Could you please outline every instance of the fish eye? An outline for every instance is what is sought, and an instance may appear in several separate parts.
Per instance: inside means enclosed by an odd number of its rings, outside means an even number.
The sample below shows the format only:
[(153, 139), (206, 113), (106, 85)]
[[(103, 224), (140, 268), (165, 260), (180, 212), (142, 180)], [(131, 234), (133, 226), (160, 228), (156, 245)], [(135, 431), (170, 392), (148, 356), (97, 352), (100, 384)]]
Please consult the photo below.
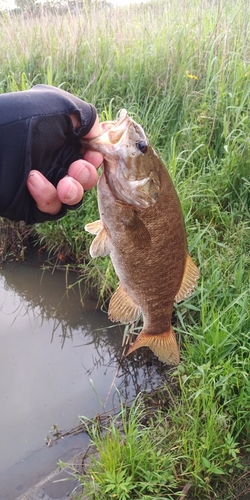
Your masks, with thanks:
[(136, 144), (137, 149), (144, 154), (146, 154), (148, 149), (148, 146), (146, 142), (144, 141), (138, 141)]

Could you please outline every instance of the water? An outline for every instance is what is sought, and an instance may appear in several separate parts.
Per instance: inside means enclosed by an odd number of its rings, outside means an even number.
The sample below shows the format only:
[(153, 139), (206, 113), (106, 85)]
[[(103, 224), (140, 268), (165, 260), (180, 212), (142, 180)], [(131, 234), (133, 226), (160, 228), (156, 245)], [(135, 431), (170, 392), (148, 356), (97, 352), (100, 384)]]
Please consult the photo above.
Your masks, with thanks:
[(142, 351), (137, 354), (135, 358), (126, 358), (120, 367), (123, 328), (110, 323), (105, 313), (96, 309), (96, 300), (89, 295), (84, 294), (84, 289), (74, 285), (66, 294), (65, 289), (76, 281), (76, 273), (66, 275), (62, 272), (42, 271), (36, 263), (22, 264), (13, 262), (4, 265), (0, 271), (0, 368), (1, 372), (0, 391), (1, 410), (0, 415), (0, 484), (1, 500), (14, 500), (55, 468), (59, 459), (67, 461), (88, 444), (88, 436), (84, 433), (63, 439), (51, 447), (46, 446), (45, 441), (53, 425), (57, 425), (58, 429), (67, 431), (79, 424), (78, 415), (85, 415), (91, 418), (96, 414), (113, 407), (118, 402), (117, 387), (124, 399), (128, 400), (134, 397), (139, 390), (149, 389), (157, 385), (161, 378), (159, 362), (153, 364), (150, 357), (146, 362)]

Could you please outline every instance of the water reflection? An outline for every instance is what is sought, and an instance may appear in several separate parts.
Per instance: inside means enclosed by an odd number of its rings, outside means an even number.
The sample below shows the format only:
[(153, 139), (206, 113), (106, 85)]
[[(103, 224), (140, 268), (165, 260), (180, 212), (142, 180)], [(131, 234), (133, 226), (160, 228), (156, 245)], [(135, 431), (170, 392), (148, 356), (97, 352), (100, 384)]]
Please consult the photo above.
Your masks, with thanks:
[[(82, 330), (83, 321), (81, 317), (85, 314), (96, 309), (96, 301), (89, 296), (85, 294), (84, 290), (77, 285), (73, 286), (76, 280), (76, 275), (73, 273), (57, 273), (52, 277), (50, 271), (43, 271), (37, 266), (30, 266), (23, 264), (13, 263), (9, 263), (4, 266), (1, 274), (4, 278), (4, 290), (14, 296), (18, 297), (10, 307), (9, 314), (13, 315), (13, 322), (21, 316), (26, 315), (32, 316), (32, 320), (35, 321), (38, 327), (43, 325), (44, 321), (54, 320), (53, 327), (51, 333), (53, 337), (60, 325), (62, 346), (66, 338), (72, 338), (74, 331)], [(84, 330), (88, 331), (91, 327), (90, 324), (84, 324)], [(80, 290), (83, 295), (84, 304), (81, 304)], [(6, 308), (5, 302), (3, 302), (0, 307)], [(14, 307), (16, 303), (16, 310)]]
[[(4, 452), (0, 456), (0, 484), (1, 498), (5, 500), (13, 500), (37, 481), (41, 473), (41, 456), (46, 463), (46, 470), (42, 468), (44, 474), (55, 468), (57, 460), (72, 448), (70, 438), (52, 451), (44, 447), (45, 439), (52, 425), (57, 424), (59, 429), (67, 430), (77, 425), (79, 415), (93, 416), (116, 405), (118, 401), (116, 387), (124, 399), (130, 400), (141, 390), (145, 390), (155, 387), (166, 373), (161, 373), (161, 366), (159, 362), (141, 350), (134, 357), (122, 358), (122, 342), (123, 328), (110, 323), (105, 313), (96, 309), (96, 300), (86, 293), (83, 287), (72, 286), (76, 279), (76, 275), (57, 272), (53, 275), (48, 271), (42, 271), (38, 266), (8, 263), (0, 270), (0, 368), (1, 372), (0, 393), (1, 408), (0, 421), (0, 442)], [(65, 293), (66, 283), (69, 289)]]

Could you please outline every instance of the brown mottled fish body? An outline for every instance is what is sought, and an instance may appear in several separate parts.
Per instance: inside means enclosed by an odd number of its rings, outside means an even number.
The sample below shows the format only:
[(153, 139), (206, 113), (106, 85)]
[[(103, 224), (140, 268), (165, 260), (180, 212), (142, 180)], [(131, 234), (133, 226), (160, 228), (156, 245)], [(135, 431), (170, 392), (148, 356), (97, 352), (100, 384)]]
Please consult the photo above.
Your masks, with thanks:
[(169, 364), (179, 364), (179, 351), (171, 324), (171, 319), (174, 301), (179, 301), (188, 296), (195, 286), (199, 273), (188, 254), (185, 228), (180, 203), (171, 179), (163, 163), (148, 142), (143, 129), (130, 118), (123, 110), (117, 122), (112, 123), (108, 131), (88, 145), (104, 154), (104, 170), (98, 182), (98, 201), (101, 220), (86, 226), (86, 230), (97, 235), (91, 246), (91, 256), (105, 255), (109, 253), (120, 282), (117, 290), (111, 299), (109, 309), (109, 315), (112, 320), (127, 322), (136, 320), (142, 311), (143, 317), (143, 329), (128, 353), (144, 345), (148, 345), (160, 359)]

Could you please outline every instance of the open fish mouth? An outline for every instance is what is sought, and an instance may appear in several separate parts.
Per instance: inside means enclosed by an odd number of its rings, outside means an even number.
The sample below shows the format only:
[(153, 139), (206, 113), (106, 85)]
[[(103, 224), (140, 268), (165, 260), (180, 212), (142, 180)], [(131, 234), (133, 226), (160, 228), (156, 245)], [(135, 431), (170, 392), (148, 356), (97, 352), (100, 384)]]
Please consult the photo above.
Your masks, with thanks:
[(126, 109), (122, 108), (117, 114), (117, 116), (116, 120), (111, 121), (101, 122), (101, 129), (102, 127), (104, 132), (115, 126), (116, 127), (118, 127), (122, 125), (126, 119), (130, 119), (129, 120), (131, 123), (131, 118), (129, 117)]
[(116, 123), (117, 127), (119, 125), (128, 117), (127, 110), (123, 108), (124, 109), (121, 109), (118, 113), (117, 119), (115, 123)]
[(128, 146), (133, 144), (135, 146), (137, 141), (135, 138), (136, 135), (139, 142), (142, 135), (145, 143), (146, 138), (142, 128), (137, 124), (134, 121), (127, 113), (126, 109), (121, 109), (116, 120), (112, 121), (103, 122), (100, 124), (102, 131), (100, 135), (90, 139), (82, 139), (81, 143), (84, 148), (100, 152), (107, 158), (114, 155), (112, 154), (121, 146)]
[(118, 113), (117, 119), (112, 121), (101, 122), (100, 125), (102, 132), (101, 134), (97, 136), (90, 139), (81, 139), (81, 143), (84, 148), (89, 149), (95, 151), (100, 151), (103, 146), (109, 146), (113, 144), (117, 144), (123, 135), (123, 134), (131, 122), (131, 119), (128, 115), (126, 109), (121, 109)]
[(141, 126), (134, 121), (127, 113), (126, 109), (121, 109), (116, 120), (102, 124), (104, 131), (100, 136), (82, 142), (89, 149), (100, 152), (104, 158), (104, 174), (110, 189), (117, 200), (140, 209), (145, 209), (155, 204), (160, 190), (160, 183), (156, 173), (150, 169), (151, 159), (154, 154), (153, 149), (149, 150), (149, 144), (144, 131)]
[[(118, 111), (116, 120), (112, 120), (104, 122), (100, 122), (102, 123), (100, 124), (103, 131), (103, 133), (107, 131), (111, 128), (115, 126), (120, 126), (128, 116), (128, 114), (126, 109), (122, 108), (122, 109)], [(95, 139), (94, 137), (93, 141)]]

